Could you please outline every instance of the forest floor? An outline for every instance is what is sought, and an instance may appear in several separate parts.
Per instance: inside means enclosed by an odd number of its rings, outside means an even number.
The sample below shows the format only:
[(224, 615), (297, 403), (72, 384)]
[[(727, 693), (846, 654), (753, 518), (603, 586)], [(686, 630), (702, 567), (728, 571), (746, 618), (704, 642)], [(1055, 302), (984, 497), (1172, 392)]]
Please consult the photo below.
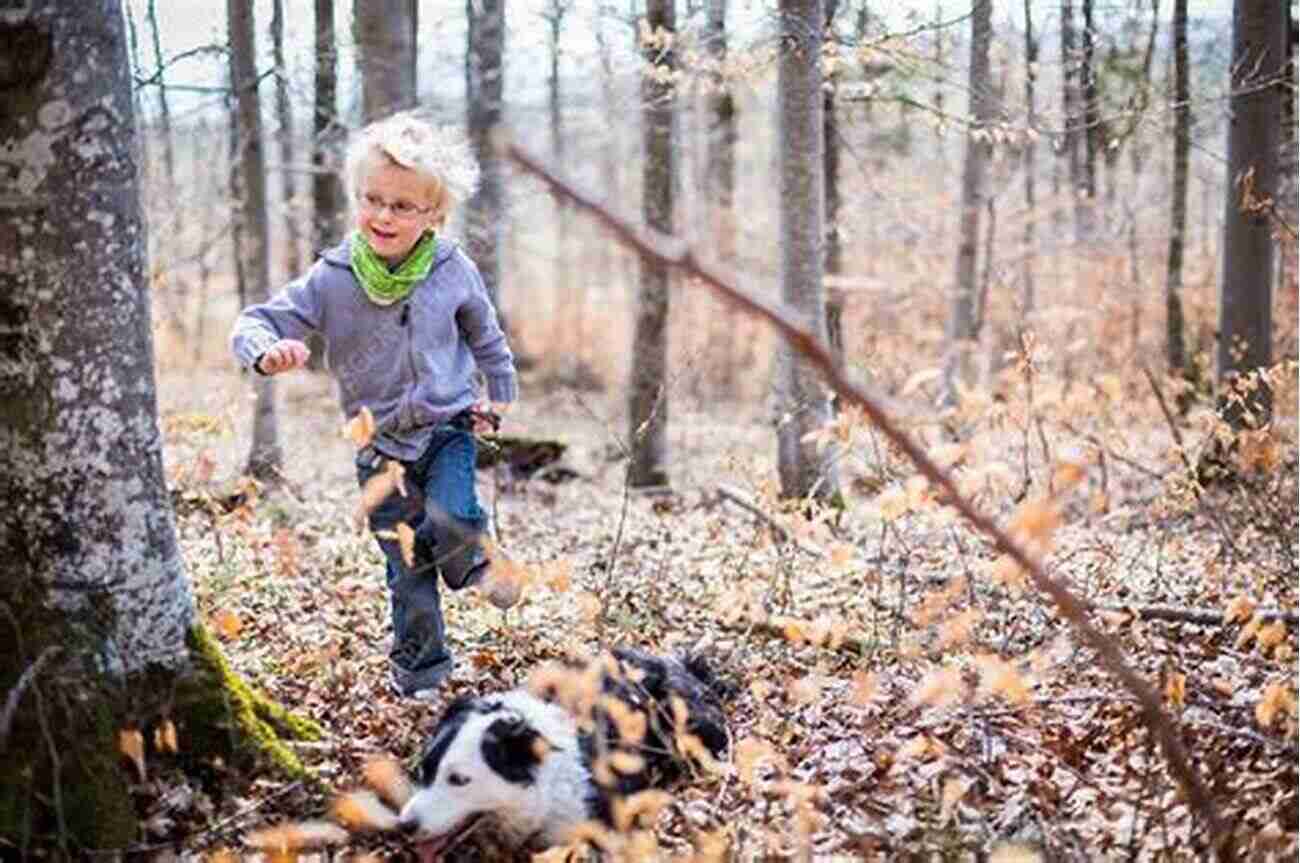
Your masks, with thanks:
[[(726, 846), (733, 859), (928, 859), (1193, 860), (1207, 857), (1205, 826), (1192, 815), (1131, 698), (1040, 595), (914, 478), (914, 471), (866, 425), (844, 417), (837, 428), (847, 508), (807, 519), (776, 501), (773, 422), (758, 408), (673, 401), (670, 438), (672, 493), (631, 495), (625, 485), (623, 404), (617, 394), (550, 390), (526, 378), (523, 399), (502, 432), (565, 441), (570, 482), (509, 482), (498, 468), (480, 471), (481, 499), (495, 514), (500, 544), (529, 578), (521, 605), (503, 614), (472, 591), (445, 597), (449, 639), (459, 661), (445, 695), (491, 692), (521, 684), (539, 663), (625, 644), (704, 652), (739, 691), (728, 707), (734, 747), (727, 763), (677, 783), (653, 834), (664, 859)], [(909, 428), (999, 523), (1032, 521), (1048, 571), (1097, 608), (1094, 620), (1163, 698), (1223, 819), (1253, 859), (1295, 860), (1297, 837), (1296, 629), (1253, 616), (1254, 607), (1297, 610), (1295, 370), (1274, 431), (1241, 451), (1253, 481), (1192, 494), (1171, 432), (1144, 378), (1104, 378), (978, 402), (961, 417), (909, 419)], [(159, 407), (183, 551), (202, 617), (218, 632), (233, 667), (270, 695), (323, 724), (330, 737), (299, 750), (306, 763), (337, 793), (362, 787), (366, 762), (384, 754), (410, 763), (440, 708), (394, 698), (387, 681), (388, 621), (381, 555), (352, 519), (358, 502), (352, 458), (329, 380), (304, 373), (279, 379), (286, 485), (227, 513), (208, 504), (230, 488), (247, 453), (251, 389), (236, 374), (163, 374)], [(248, 843), (259, 829), (329, 817), (330, 796), (272, 775), (173, 793), (182, 777), (161, 775), (139, 796), (163, 838), (179, 836), (185, 857), (226, 849), (255, 860)], [(400, 859), (408, 853), (395, 836), (359, 834), (330, 853)], [(448, 859), (492, 859), (490, 837), (472, 838)], [(919, 375), (898, 396), (920, 406), (932, 382)], [(1209, 432), (1193, 423), (1181, 429), (1190, 457)]]

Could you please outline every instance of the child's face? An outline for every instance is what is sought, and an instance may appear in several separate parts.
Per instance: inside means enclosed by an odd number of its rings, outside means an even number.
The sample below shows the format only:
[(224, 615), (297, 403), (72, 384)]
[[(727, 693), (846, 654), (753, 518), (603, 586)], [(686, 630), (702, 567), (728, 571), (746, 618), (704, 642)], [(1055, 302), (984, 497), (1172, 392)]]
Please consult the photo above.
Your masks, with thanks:
[(409, 169), (375, 156), (364, 164), (358, 188), (359, 197), (356, 208), (356, 226), (376, 253), (390, 265), (400, 263), (426, 232), (434, 228), (436, 215), (433, 205), (437, 190), (433, 181)]

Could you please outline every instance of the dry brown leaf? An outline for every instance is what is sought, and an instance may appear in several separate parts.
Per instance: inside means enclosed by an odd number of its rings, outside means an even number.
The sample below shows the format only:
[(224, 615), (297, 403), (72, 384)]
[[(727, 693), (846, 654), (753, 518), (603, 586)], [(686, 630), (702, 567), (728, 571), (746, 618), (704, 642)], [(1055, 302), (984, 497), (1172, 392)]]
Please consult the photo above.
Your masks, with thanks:
[(942, 707), (954, 704), (962, 697), (962, 685), (960, 673), (957, 669), (949, 667), (941, 667), (932, 670), (920, 682), (912, 694), (911, 700), (914, 705), (923, 706)]
[(397, 761), (388, 757), (371, 758), (364, 766), (362, 773), (365, 783), (378, 793), (380, 797), (390, 805), (399, 809), (408, 801), (412, 793), (411, 783)]
[(876, 672), (860, 671), (854, 673), (850, 693), (850, 703), (859, 707), (865, 707), (872, 702), (879, 688), (878, 683), (878, 677)]
[(1061, 461), (1055, 467), (1053, 473), (1053, 487), (1060, 492), (1066, 491), (1075, 487), (1086, 478), (1086, 469), (1081, 463), (1070, 461)]
[(272, 827), (250, 833), (245, 839), (245, 844), (269, 853), (295, 852), (346, 843), (349, 839), (349, 833), (337, 825), (324, 821), (305, 821)]
[(119, 731), (118, 740), (119, 752), (129, 760), (135, 768), (138, 780), (143, 783), (147, 778), (146, 773), (143, 735), (139, 729), (127, 728)]
[(1250, 620), (1254, 612), (1256, 604), (1251, 598), (1245, 595), (1240, 595), (1230, 602), (1224, 612), (1225, 623), (1246, 622)]
[(1043, 859), (1041, 852), (1028, 844), (1014, 843), (1002, 843), (993, 848), (988, 857), (989, 863), (1042, 863)]
[(342, 432), (345, 437), (350, 440), (357, 449), (361, 449), (369, 445), (373, 439), (377, 427), (371, 410), (364, 405), (358, 414), (347, 421), (344, 426)]
[(398, 822), (397, 815), (387, 808), (372, 791), (356, 791), (337, 796), (333, 801), (330, 810), (332, 816), (350, 831), (385, 831), (394, 829)]
[(1295, 695), (1283, 684), (1276, 681), (1267, 686), (1255, 709), (1255, 716), (1260, 725), (1267, 728), (1271, 727), (1279, 715), (1286, 715), (1295, 716), (1297, 707)]
[(1030, 688), (1029, 683), (1013, 664), (993, 655), (982, 655), (976, 659), (981, 681), (981, 690), (987, 694), (1000, 697), (1012, 704), (1026, 704), (1029, 700)]
[(238, 638), (242, 629), (242, 620), (237, 614), (229, 610), (220, 610), (212, 617), (212, 624), (218, 635), (225, 641), (232, 641)]
[(154, 729), (154, 745), (159, 752), (179, 753), (177, 732), (176, 727), (170, 718), (164, 720)]
[(406, 522), (398, 522), (395, 528), (395, 534), (398, 542), (402, 560), (408, 568), (415, 568), (415, 531)]
[(1171, 672), (1166, 675), (1164, 689), (1164, 697), (1171, 706), (1178, 708), (1185, 706), (1186, 692), (1186, 675), (1178, 672)]
[(792, 701), (796, 704), (803, 705), (812, 703), (818, 699), (822, 690), (822, 681), (815, 675), (807, 675), (790, 683), (787, 691)]
[(1050, 500), (1040, 498), (1024, 502), (1012, 517), (1009, 527), (1010, 531), (1042, 547), (1047, 547), (1053, 534), (1062, 522), (1059, 510)]

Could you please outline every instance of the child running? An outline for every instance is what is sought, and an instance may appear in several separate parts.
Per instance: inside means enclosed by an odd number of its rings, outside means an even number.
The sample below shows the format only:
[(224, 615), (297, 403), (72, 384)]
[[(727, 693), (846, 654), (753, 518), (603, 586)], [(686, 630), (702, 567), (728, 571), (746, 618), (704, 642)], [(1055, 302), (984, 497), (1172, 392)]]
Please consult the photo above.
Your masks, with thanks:
[[(354, 231), (269, 301), (246, 308), (235, 322), (231, 346), (241, 364), (267, 376), (302, 368), (310, 356), (304, 340), (312, 332), (322, 334), (345, 417), (357, 416), (367, 407), (375, 419), (375, 435), (356, 457), (357, 478), (363, 486), (392, 459), (403, 465), (406, 496), (393, 492), (369, 513), (369, 526), (385, 556), (393, 633), (390, 655), (393, 687), (402, 696), (429, 700), (452, 669), (453, 659), (445, 643), (438, 573), (452, 590), (479, 583), (490, 565), (480, 540), (488, 524), (475, 489), (476, 447), (472, 432), (489, 430), (489, 417), (503, 415), (517, 396), (517, 376), (512, 353), (475, 264), (458, 245), (440, 233), (453, 207), (474, 193), (479, 168), (465, 142), (409, 114), (398, 114), (363, 128), (348, 149), (343, 180), (352, 204)], [(394, 529), (403, 522), (414, 530), (414, 564), (405, 563)], [(476, 369), (486, 381), (486, 405), (474, 385)]]

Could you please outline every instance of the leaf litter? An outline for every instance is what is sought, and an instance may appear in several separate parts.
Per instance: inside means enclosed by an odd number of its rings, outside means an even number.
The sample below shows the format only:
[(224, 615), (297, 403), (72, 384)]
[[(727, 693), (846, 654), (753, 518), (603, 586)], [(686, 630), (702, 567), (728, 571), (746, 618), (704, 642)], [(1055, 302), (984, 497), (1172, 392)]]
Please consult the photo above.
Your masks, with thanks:
[[(743, 859), (1093, 859), (1200, 858), (1206, 854), (1204, 826), (1196, 824), (1130, 699), (1024, 581), (1024, 574), (958, 521), (898, 457), (873, 444), (872, 429), (842, 414), (828, 444), (840, 447), (848, 505), (843, 513), (795, 511), (776, 500), (768, 425), (736, 418), (720, 439), (715, 418), (680, 409), (673, 494), (667, 500), (628, 495), (603, 412), (616, 416), (617, 407), (552, 393), (543, 408), (524, 402), (510, 421), (526, 433), (565, 439), (580, 479), (557, 486), (480, 472), (480, 498), (492, 512), (519, 602), (504, 613), (474, 591), (445, 595), (449, 642), (460, 660), (446, 697), (521, 686), (543, 665), (622, 643), (706, 653), (738, 693), (729, 705), (733, 752), (715, 771), (700, 770), (631, 817), (626, 837), (588, 836), (613, 859), (731, 854)], [(1099, 381), (1090, 409), (1062, 396), (1053, 410), (1038, 379), (1038, 419), (1014, 399), (979, 414), (945, 419), (967, 426), (961, 447), (943, 439), (944, 422), (916, 429), (978, 503), (1026, 541), (1052, 573), (1098, 609), (1097, 621), (1163, 698), (1238, 845), (1259, 859), (1294, 859), (1297, 835), (1297, 723), (1294, 626), (1259, 616), (1259, 608), (1296, 608), (1294, 537), (1293, 515), (1225, 491), (1208, 512), (1187, 489), (1163, 430), (1109, 394), (1123, 382)], [(243, 442), (204, 417), (209, 405), (181, 403), (165, 440), (181, 539), (202, 616), (219, 632), (233, 667), (285, 705), (322, 722), (332, 736), (300, 754), (336, 795), (293, 791), (269, 776), (214, 805), (169, 814), (188, 854), (249, 853), (252, 843), (284, 841), (283, 829), (355, 854), (402, 854), (389, 819), (407, 793), (403, 769), (418, 751), (438, 708), (397, 699), (387, 690), (387, 614), (381, 555), (355, 520), (372, 503), (355, 485), (351, 451), (374, 433), (361, 418), (340, 436), (323, 380), (295, 379), (302, 403), (283, 416), (293, 494), (269, 490), (226, 513), (215, 505), (214, 477), (235, 477)], [(1257, 491), (1295, 495), (1296, 441), (1293, 429), (1250, 444), (1244, 457), (1264, 465)], [(1210, 609), (1223, 615), (1214, 626), (1144, 616), (1152, 606)], [(482, 830), (448, 859), (497, 859), (507, 852)], [(717, 490), (722, 483), (742, 491), (765, 519), (732, 505)], [(1034, 420), (1052, 427), (1052, 456), (1024, 432)], [(386, 493), (403, 493), (401, 473), (381, 472)]]

